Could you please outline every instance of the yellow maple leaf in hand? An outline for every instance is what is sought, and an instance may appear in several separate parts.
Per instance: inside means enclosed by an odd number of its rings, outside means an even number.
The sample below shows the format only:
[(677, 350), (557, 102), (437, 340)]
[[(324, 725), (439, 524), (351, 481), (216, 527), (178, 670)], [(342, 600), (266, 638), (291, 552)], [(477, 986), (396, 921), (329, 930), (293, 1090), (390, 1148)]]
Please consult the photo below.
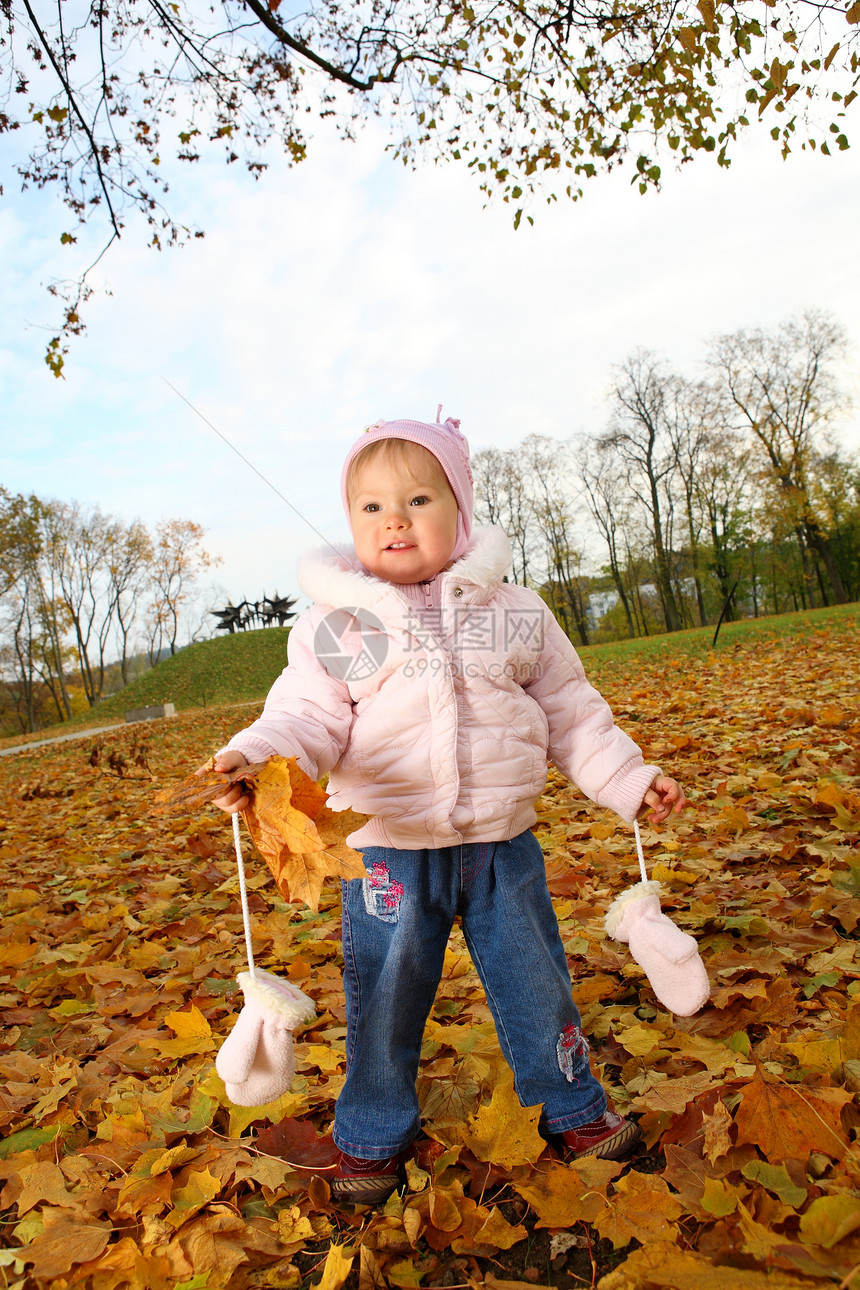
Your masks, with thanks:
[(253, 775), (251, 803), (242, 814), (256, 846), (263, 856), (285, 900), (292, 902), (300, 900), (317, 912), (323, 880), (330, 875), (346, 880), (367, 875), (361, 855), (346, 844), (345, 836), (359, 827), (365, 818), (351, 812), (332, 812), (326, 807), (326, 792), (300, 769), (295, 758), (273, 757)]

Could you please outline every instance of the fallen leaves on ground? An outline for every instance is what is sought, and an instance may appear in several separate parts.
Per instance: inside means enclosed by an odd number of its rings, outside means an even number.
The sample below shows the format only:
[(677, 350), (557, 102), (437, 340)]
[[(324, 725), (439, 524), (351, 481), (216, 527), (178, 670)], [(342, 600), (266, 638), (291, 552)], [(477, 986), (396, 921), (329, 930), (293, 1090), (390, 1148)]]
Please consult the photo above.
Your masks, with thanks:
[[(20, 1290), (236, 1290), (271, 1287), (599, 1286), (601, 1290), (799, 1290), (816, 1286), (860, 1288), (860, 961), (856, 956), (860, 918), (860, 639), (855, 621), (796, 637), (753, 638), (705, 659), (614, 664), (602, 686), (624, 728), (691, 792), (691, 812), (643, 835), (649, 872), (662, 881), (664, 909), (698, 939), (714, 990), (709, 1005), (692, 1019), (666, 1014), (626, 949), (606, 937), (601, 923), (608, 903), (639, 876), (630, 830), (552, 773), (539, 804), (539, 837), (594, 1061), (619, 1110), (639, 1116), (646, 1142), (630, 1162), (562, 1161), (535, 1136), (535, 1108), (520, 1108), (459, 929), (455, 928), (425, 1039), (419, 1078), (425, 1133), (408, 1168), (408, 1189), (377, 1211), (337, 1212), (326, 1182), (336, 1157), (329, 1128), (345, 1065), (338, 887), (320, 880), (315, 913), (291, 877), (281, 891), (247, 845), (255, 960), (298, 984), (316, 1003), (317, 1020), (297, 1037), (294, 1087), (268, 1108), (235, 1108), (213, 1068), (214, 1055), (242, 1005), (235, 975), (245, 967), (242, 921), (229, 821), (194, 797), (168, 816), (153, 813), (154, 794), (179, 780), (233, 732), (237, 713), (221, 708), (151, 726), (141, 754), (139, 729), (29, 751), (0, 761), (4, 798), (0, 943), (0, 1284)], [(287, 772), (290, 805), (311, 821), (328, 849), (324, 801), (314, 786), (303, 796)]]

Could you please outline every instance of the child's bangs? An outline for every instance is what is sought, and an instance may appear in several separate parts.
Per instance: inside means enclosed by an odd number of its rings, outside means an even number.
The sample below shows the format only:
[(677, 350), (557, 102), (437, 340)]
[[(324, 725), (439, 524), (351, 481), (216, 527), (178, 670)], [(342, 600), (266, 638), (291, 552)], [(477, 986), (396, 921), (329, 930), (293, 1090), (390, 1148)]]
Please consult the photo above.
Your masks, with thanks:
[(441, 465), (435, 455), (423, 446), (408, 440), (392, 438), (378, 440), (369, 444), (358, 453), (350, 464), (347, 474), (346, 486), (348, 499), (352, 497), (358, 479), (363, 472), (376, 461), (383, 461), (392, 465), (415, 479), (418, 478), (417, 468), (419, 460), (423, 466), (431, 465), (434, 475), (438, 475), (440, 480), (447, 483), (447, 478)]

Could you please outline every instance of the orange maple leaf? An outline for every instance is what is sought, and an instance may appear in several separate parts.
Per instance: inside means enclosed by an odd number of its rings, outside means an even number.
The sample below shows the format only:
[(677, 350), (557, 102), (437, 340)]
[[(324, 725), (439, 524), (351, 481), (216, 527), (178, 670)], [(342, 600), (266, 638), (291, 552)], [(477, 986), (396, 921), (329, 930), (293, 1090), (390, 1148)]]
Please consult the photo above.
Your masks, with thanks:
[(364, 818), (352, 812), (334, 813), (327, 809), (325, 791), (300, 769), (295, 758), (273, 757), (255, 774), (250, 804), (242, 814), (256, 846), (263, 856), (285, 900), (292, 902), (300, 900), (317, 912), (323, 882), (327, 876), (350, 879), (367, 875), (361, 855), (346, 844), (344, 836), (359, 827)]
[(197, 772), (156, 795), (156, 811), (184, 810), (201, 806), (220, 796), (231, 783), (243, 782), (249, 792), (250, 804), (242, 814), (254, 843), (263, 856), (285, 901), (301, 901), (317, 912), (323, 881), (330, 875), (346, 880), (367, 875), (360, 854), (346, 844), (345, 837), (362, 826), (366, 818), (351, 811), (333, 812), (328, 809), (326, 791), (300, 769), (295, 757), (287, 759), (275, 756), (263, 763), (242, 766), (226, 773), (214, 772), (211, 760)]
[(850, 1092), (834, 1088), (806, 1089), (764, 1078), (759, 1074), (741, 1091), (741, 1103), (735, 1118), (739, 1145), (747, 1141), (759, 1146), (768, 1160), (794, 1159), (803, 1161), (814, 1151), (833, 1157), (842, 1156), (848, 1143), (840, 1119), (841, 1108), (853, 1099)]

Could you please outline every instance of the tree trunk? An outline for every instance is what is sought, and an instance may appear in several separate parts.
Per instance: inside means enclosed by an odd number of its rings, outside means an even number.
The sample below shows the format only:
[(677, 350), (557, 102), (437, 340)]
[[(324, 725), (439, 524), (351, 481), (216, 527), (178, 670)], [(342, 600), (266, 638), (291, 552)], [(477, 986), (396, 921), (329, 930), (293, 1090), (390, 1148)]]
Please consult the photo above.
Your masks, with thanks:
[(837, 563), (834, 557), (830, 541), (824, 535), (816, 522), (812, 518), (805, 520), (804, 527), (807, 545), (818, 554), (824, 566), (836, 604), (843, 604), (848, 603), (849, 598)]

